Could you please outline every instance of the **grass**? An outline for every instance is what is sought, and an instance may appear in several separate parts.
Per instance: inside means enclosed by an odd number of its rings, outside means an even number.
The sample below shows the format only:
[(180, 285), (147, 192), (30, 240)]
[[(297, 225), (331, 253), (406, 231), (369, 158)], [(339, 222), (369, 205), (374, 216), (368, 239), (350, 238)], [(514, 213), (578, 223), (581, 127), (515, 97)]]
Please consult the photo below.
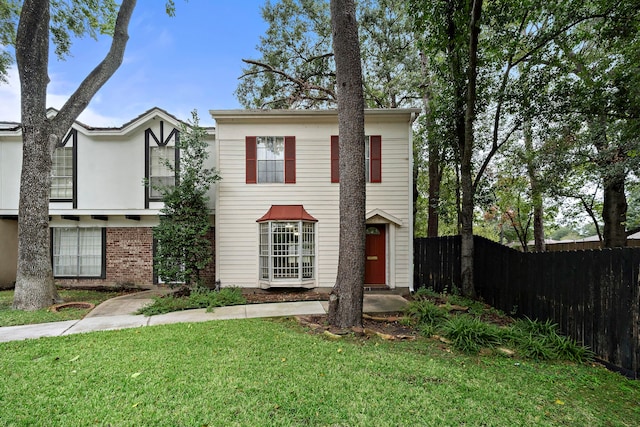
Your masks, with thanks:
[(325, 340), (322, 336), (307, 334), (291, 321), (253, 319), (172, 325), (85, 334), (0, 344), (0, 401), (0, 425), (30, 425), (75, 426), (98, 425), (137, 426), (298, 426), (440, 425), (493, 426), (631, 426), (640, 425), (640, 384), (596, 366), (553, 362), (521, 361), (495, 356), (473, 356), (443, 351), (432, 341), (392, 342), (346, 338), (340, 341)]
[[(6, 291), (0, 291), (0, 327), (30, 324), (54, 322), (79, 319), (85, 316), (89, 311), (88, 309), (67, 308), (57, 313), (44, 309), (33, 311), (24, 311), (12, 309), (14, 290), (8, 290)], [(59, 290), (59, 295), (66, 302), (89, 302), (97, 305), (106, 300), (122, 294), (122, 292), (111, 292), (84, 290)]]
[[(411, 322), (425, 337), (444, 336), (448, 343), (457, 350), (469, 354), (477, 354), (484, 350), (503, 352), (505, 348), (509, 351), (514, 351), (519, 357), (540, 360), (561, 360), (579, 363), (591, 361), (594, 355), (590, 350), (571, 339), (560, 334), (557, 325), (548, 320), (543, 322), (526, 318), (515, 321), (497, 310), (480, 302), (454, 295), (439, 294), (422, 290), (414, 294), (414, 300), (409, 303), (405, 311)], [(466, 312), (453, 314), (448, 309), (454, 307), (466, 307)]]

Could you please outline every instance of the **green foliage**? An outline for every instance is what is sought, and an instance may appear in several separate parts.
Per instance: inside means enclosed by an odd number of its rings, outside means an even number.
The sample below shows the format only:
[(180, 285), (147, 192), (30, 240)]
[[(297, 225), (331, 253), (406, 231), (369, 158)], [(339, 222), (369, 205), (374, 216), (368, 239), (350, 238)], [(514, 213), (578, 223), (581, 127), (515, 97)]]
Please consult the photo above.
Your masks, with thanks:
[[(247, 108), (315, 108), (336, 105), (335, 82), (335, 64), (333, 56), (329, 6), (329, 2), (322, 0), (278, 0), (273, 2), (267, 2), (262, 8), (263, 19), (269, 26), (258, 47), (260, 58), (256, 60), (244, 60), (247, 64), (235, 93), (240, 103)], [(374, 1), (363, 0), (358, 3), (357, 13), (362, 58), (365, 102), (367, 107), (397, 107), (414, 105), (418, 96), (420, 65), (413, 34), (408, 26), (407, 12), (401, 3), (389, 0)]]
[(448, 313), (446, 309), (441, 307), (436, 306), (433, 302), (423, 299), (417, 299), (409, 303), (405, 311), (406, 314), (415, 319), (419, 325), (424, 325), (435, 326), (441, 323), (448, 318)]
[[(65, 59), (70, 53), (73, 38), (79, 38), (87, 35), (95, 39), (100, 35), (112, 35), (119, 6), (114, 0), (75, 1), (57, 0), (51, 0), (50, 13), (50, 28), (51, 38), (55, 47), (55, 53), (59, 59)], [(22, 5), (22, 1), (14, 0), (5, 0), (0, 2), (0, 46), (15, 46), (16, 31)], [(13, 60), (12, 56), (4, 49), (0, 49), (0, 82), (6, 81), (6, 73)]]
[(0, 344), (0, 395), (2, 399), (2, 425), (38, 425), (69, 426), (82, 425), (143, 426), (372, 426), (483, 426), (620, 426), (640, 424), (640, 408), (634, 402), (640, 401), (640, 384), (597, 366), (518, 361), (501, 357), (478, 357), (446, 352), (426, 340), (386, 342), (344, 339), (337, 342), (304, 332), (293, 322), (250, 319), (169, 325), (100, 332)]
[(491, 348), (501, 343), (501, 333), (496, 325), (489, 324), (484, 322), (475, 317), (464, 315), (460, 315), (449, 318), (442, 326), (442, 334), (451, 341), (453, 347), (463, 352), (470, 354), (477, 354), (483, 348)]
[[(423, 336), (441, 335), (450, 340), (453, 347), (468, 354), (476, 354), (483, 348), (489, 349), (501, 346), (512, 348), (523, 358), (539, 360), (561, 360), (582, 363), (592, 360), (594, 355), (588, 348), (559, 333), (557, 324), (549, 320), (544, 321), (532, 320), (527, 317), (513, 321), (499, 311), (480, 302), (456, 294), (436, 293), (432, 289), (420, 288), (414, 294), (414, 300), (407, 305), (406, 313)], [(467, 314), (453, 314), (448, 312), (454, 305), (468, 308)], [(492, 322), (497, 318), (505, 319), (500, 323), (508, 326), (498, 326)], [(433, 301), (446, 302), (438, 307)]]
[(236, 287), (226, 287), (217, 291), (204, 288), (197, 288), (191, 292), (189, 296), (185, 297), (176, 297), (168, 295), (163, 297), (155, 297), (152, 303), (140, 309), (137, 314), (142, 314), (149, 316), (184, 310), (206, 308), (210, 310), (215, 307), (219, 307), (245, 304), (246, 300), (242, 294), (241, 289)]
[(543, 322), (527, 318), (516, 320), (512, 328), (513, 333), (512, 338), (513, 342), (517, 345), (524, 356), (540, 360), (566, 360), (578, 363), (582, 363), (593, 359), (593, 353), (587, 348), (578, 344), (574, 340), (559, 334), (557, 325), (549, 320)]
[(176, 182), (174, 186), (157, 187), (163, 196), (164, 206), (161, 210), (160, 223), (154, 230), (154, 237), (158, 243), (153, 267), (160, 278), (169, 283), (183, 283), (197, 286), (201, 285), (200, 273), (212, 259), (211, 242), (205, 237), (210, 228), (210, 213), (207, 205), (208, 199), (206, 194), (212, 184), (220, 178), (216, 171), (203, 167), (208, 156), (208, 144), (205, 139), (206, 131), (200, 127), (197, 112), (193, 110), (190, 125), (182, 124), (178, 147), (180, 151), (180, 163), (178, 169), (168, 160), (166, 166), (176, 173)]

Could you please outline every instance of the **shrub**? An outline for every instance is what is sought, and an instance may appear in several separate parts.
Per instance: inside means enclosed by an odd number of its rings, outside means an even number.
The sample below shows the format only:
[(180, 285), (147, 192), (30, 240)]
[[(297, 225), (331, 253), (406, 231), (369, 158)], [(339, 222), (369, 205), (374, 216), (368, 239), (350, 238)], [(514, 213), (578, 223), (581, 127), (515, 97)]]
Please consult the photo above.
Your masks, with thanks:
[(477, 354), (481, 348), (491, 348), (501, 343), (501, 333), (498, 327), (494, 325), (488, 324), (474, 317), (463, 315), (459, 315), (451, 318), (442, 325), (442, 332), (444, 336), (452, 342), (453, 347), (463, 352), (470, 354)]
[(414, 293), (413, 297), (418, 300), (422, 300), (430, 298), (436, 298), (440, 296), (440, 295), (431, 288), (423, 288), (425, 287), (417, 289)]
[(581, 363), (587, 361), (592, 360), (593, 354), (588, 348), (579, 344), (574, 340), (559, 334), (557, 325), (549, 320), (544, 321), (534, 320), (526, 317), (516, 321), (513, 327), (514, 335), (514, 341), (519, 348), (522, 354), (526, 357), (541, 360), (548, 360), (555, 359), (566, 360)]
[(421, 325), (426, 325), (435, 326), (448, 318), (448, 313), (446, 309), (436, 306), (433, 302), (426, 300), (416, 300), (409, 303), (405, 311), (407, 315), (415, 319), (416, 322)]
[(212, 290), (205, 288), (197, 288), (190, 292), (188, 296), (181, 297), (167, 296), (154, 298), (153, 303), (140, 309), (137, 313), (149, 316), (190, 309), (208, 308), (209, 312), (212, 308), (216, 307), (245, 304), (246, 300), (244, 297), (240, 288), (232, 287), (227, 288), (223, 288), (218, 291)]

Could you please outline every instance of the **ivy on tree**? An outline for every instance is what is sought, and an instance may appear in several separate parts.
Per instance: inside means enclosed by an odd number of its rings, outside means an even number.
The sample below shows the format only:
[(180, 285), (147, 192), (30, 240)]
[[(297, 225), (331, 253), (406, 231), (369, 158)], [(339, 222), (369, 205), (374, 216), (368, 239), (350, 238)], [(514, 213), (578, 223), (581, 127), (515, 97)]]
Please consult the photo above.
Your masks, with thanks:
[(177, 144), (180, 153), (179, 163), (175, 165), (167, 160), (165, 164), (176, 176), (175, 186), (153, 186), (162, 194), (164, 206), (161, 210), (159, 225), (153, 228), (154, 238), (157, 242), (154, 270), (166, 283), (182, 283), (192, 288), (204, 285), (201, 272), (212, 261), (211, 243), (206, 236), (211, 227), (207, 193), (212, 184), (220, 179), (216, 170), (204, 167), (208, 155), (205, 129), (200, 127), (197, 113), (194, 109), (190, 124), (182, 124)]

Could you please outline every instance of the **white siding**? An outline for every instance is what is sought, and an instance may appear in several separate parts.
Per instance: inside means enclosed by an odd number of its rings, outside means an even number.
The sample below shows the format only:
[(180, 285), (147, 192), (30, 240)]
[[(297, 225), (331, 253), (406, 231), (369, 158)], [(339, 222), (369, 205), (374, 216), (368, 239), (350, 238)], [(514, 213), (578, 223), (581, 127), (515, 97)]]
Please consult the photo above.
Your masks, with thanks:
[[(335, 284), (338, 254), (339, 218), (338, 206), (339, 184), (330, 182), (330, 136), (339, 134), (335, 115), (331, 121), (316, 124), (274, 119), (255, 124), (251, 120), (227, 122), (218, 118), (217, 133), (220, 164), (219, 168), (223, 179), (219, 182), (216, 215), (217, 275), (224, 286), (258, 287), (258, 227), (256, 221), (273, 205), (303, 205), (307, 212), (317, 219), (317, 286), (330, 288)], [(395, 276), (389, 278), (389, 286), (405, 288), (409, 286), (408, 262), (410, 239), (409, 233), (411, 220), (409, 183), (410, 165), (408, 114), (383, 123), (367, 123), (365, 134), (370, 135), (382, 135), (382, 183), (367, 184), (367, 211), (378, 209), (399, 219), (403, 224), (396, 229), (394, 247), (389, 250), (393, 257)], [(296, 136), (296, 184), (245, 184), (245, 136), (288, 136)]]

